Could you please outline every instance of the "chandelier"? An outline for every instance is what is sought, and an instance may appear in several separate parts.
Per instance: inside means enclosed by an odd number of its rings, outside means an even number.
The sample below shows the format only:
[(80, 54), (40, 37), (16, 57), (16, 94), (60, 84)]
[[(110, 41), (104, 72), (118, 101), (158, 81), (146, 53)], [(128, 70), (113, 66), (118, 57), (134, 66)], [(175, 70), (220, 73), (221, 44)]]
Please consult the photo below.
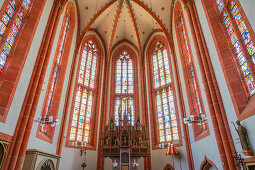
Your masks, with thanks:
[(191, 115), (187, 118), (184, 118), (183, 120), (185, 125), (186, 124), (190, 125), (196, 123), (199, 125), (202, 125), (203, 122), (207, 122), (208, 121), (207, 117), (203, 114), (198, 114), (198, 116)]
[(72, 143), (72, 145), (78, 147), (76, 146), (86, 147), (84, 149), (80, 149), (80, 156), (82, 157), (82, 161), (81, 166), (83, 169), (83, 170), (87, 167), (87, 163), (86, 158), (87, 150), (86, 145), (87, 147), (87, 142), (84, 142), (76, 141)]
[(54, 116), (48, 116), (46, 115), (42, 117), (43, 116), (41, 116), (34, 120), (36, 123), (40, 123), (41, 126), (46, 125), (51, 125), (53, 127), (59, 124), (59, 120), (58, 119), (54, 120), (53, 117)]

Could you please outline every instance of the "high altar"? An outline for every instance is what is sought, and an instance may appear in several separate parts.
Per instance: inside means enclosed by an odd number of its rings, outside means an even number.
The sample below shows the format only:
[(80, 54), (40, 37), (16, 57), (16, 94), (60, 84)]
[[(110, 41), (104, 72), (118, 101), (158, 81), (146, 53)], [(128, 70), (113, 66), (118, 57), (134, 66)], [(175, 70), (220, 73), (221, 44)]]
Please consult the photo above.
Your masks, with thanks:
[(139, 117), (133, 125), (126, 115), (122, 120), (120, 119), (118, 123), (114, 123), (113, 116), (111, 119), (109, 125), (105, 126), (104, 132), (102, 136), (101, 143), (101, 156), (106, 158), (109, 157), (113, 162), (113, 168), (121, 170), (130, 170), (135, 169), (139, 166), (137, 160), (142, 157), (147, 157), (149, 154), (149, 140), (146, 131), (145, 126), (141, 125)]

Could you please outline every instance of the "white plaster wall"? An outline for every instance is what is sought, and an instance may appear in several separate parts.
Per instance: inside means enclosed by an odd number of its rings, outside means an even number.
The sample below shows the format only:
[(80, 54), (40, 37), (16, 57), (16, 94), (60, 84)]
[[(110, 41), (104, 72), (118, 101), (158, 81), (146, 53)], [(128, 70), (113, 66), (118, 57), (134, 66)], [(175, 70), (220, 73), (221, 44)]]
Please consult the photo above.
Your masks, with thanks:
[(0, 3), (0, 10), (2, 6), (5, 1), (3, 0), (1, 0)]
[(239, 0), (240, 4), (241, 4), (244, 11), (254, 31), (255, 27), (255, 15), (254, 11), (255, 1), (253, 0)]
[[(237, 134), (231, 122), (236, 122), (237, 118), (230, 95), (224, 75), (221, 66), (214, 42), (211, 33), (206, 17), (204, 11), (203, 7), (200, 0), (195, 0), (195, 2), (198, 12), (199, 17), (202, 27), (202, 28), (208, 48), (212, 64), (215, 71), (216, 78), (221, 94), (226, 113), (232, 136), (235, 145), (236, 150), (239, 154), (242, 151), (239, 139)], [(247, 16), (253, 28), (254, 31), (255, 28), (255, 15), (254, 11), (255, 1), (245, 0), (240, 0), (241, 6), (242, 4), (243, 9)], [(246, 119), (241, 122), (247, 129), (252, 147), (255, 149), (255, 132), (254, 134), (255, 128), (254, 124), (255, 120), (255, 116), (253, 116)], [(242, 157), (247, 158), (247, 157), (242, 154)]]
[[(38, 125), (37, 123), (34, 123), (32, 128), (30, 137), (27, 149), (35, 149), (53, 154), (56, 154), (56, 150), (58, 139), (60, 127), (60, 125), (56, 126), (55, 129), (53, 140), (52, 144), (51, 144), (36, 137), (36, 136)], [(45, 96), (48, 84), (49, 78), (50, 75), (54, 57), (56, 50), (59, 37), (61, 28), (63, 21), (65, 12), (64, 12), (63, 12), (60, 18), (60, 20), (56, 35), (55, 37), (53, 46), (49, 63), (45, 77), (44, 82), (39, 100), (38, 105), (36, 112), (35, 118), (39, 117), (41, 114), (42, 109)], [(75, 26), (72, 42), (69, 55), (68, 62), (67, 69), (62, 92), (61, 97), (60, 105), (59, 106), (58, 117), (57, 117), (60, 121), (61, 122), (63, 110), (66, 94), (68, 83), (69, 76), (75, 47), (77, 35), (77, 29), (78, 23), (77, 14), (75, 20), (76, 21)], [(75, 6), (75, 3), (72, 4)], [(66, 5), (64, 10), (65, 11), (66, 7)], [(48, 9), (51, 10), (51, 8)]]
[(19, 116), (21, 109), (26, 93), (32, 73), (33, 69), (39, 49), (40, 47), (44, 32), (48, 19), (53, 1), (51, 0), (47, 0), (44, 7), (42, 14), (35, 33), (34, 38), (32, 42), (31, 47), (29, 52), (22, 72), (20, 78), (14, 97), (8, 113), (7, 118), (5, 123), (0, 122), (0, 132), (8, 135), (13, 136)]

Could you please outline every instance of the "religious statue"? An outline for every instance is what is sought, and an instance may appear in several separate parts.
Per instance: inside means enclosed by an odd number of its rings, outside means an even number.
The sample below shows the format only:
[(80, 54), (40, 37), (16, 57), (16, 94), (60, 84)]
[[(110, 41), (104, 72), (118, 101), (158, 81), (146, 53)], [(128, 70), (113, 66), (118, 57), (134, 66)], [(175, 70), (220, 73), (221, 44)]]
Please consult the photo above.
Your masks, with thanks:
[(249, 140), (247, 131), (245, 127), (241, 125), (240, 121), (238, 119), (236, 122), (237, 126), (237, 128), (233, 122), (232, 122), (239, 136), (241, 144), (242, 149), (245, 150), (252, 150)]
[(113, 131), (114, 129), (114, 122), (113, 117), (112, 115), (110, 122), (110, 130)]

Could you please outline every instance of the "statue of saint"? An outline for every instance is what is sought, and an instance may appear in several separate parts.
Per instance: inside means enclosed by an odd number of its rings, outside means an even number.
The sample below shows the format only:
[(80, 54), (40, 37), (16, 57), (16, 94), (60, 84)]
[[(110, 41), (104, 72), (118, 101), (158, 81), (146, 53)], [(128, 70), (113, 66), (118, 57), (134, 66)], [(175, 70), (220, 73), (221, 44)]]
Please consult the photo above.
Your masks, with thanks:
[(252, 150), (249, 140), (247, 131), (245, 127), (241, 125), (240, 121), (238, 119), (236, 122), (237, 126), (237, 128), (233, 122), (233, 124), (239, 136), (241, 144), (243, 150)]
[(113, 117), (112, 115), (110, 122), (110, 130), (113, 131), (114, 129), (114, 122)]

